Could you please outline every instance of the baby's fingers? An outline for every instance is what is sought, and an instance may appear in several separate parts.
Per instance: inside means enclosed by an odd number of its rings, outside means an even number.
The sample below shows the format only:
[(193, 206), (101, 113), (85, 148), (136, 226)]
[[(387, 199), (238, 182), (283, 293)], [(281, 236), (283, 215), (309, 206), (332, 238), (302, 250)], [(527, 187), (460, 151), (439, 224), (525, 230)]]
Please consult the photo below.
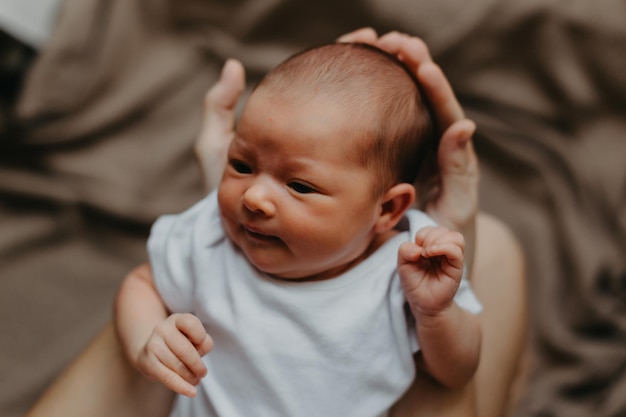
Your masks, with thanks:
[(159, 381), (171, 390), (183, 395), (191, 397), (195, 396), (197, 392), (195, 386), (199, 381), (199, 377), (195, 376), (170, 350), (167, 346), (157, 341), (150, 341), (146, 347), (147, 354), (141, 355), (139, 359), (139, 368), (149, 376), (154, 379)]
[(176, 328), (182, 332), (195, 347), (198, 353), (202, 356), (209, 352), (213, 346), (212, 338), (208, 335), (201, 321), (195, 316), (191, 314), (176, 314), (172, 316), (175, 321)]
[(398, 254), (398, 261), (399, 265), (410, 263), (415, 263), (420, 259), (422, 251), (421, 247), (411, 242), (405, 242), (399, 247)]
[(178, 374), (162, 363), (157, 366), (155, 370), (155, 377), (169, 389), (177, 393), (190, 397), (195, 397), (197, 394), (197, 388)]
[(431, 258), (441, 256), (446, 257), (450, 263), (454, 266), (462, 267), (463, 263), (464, 249), (464, 239), (462, 234), (455, 231), (451, 231), (444, 227), (426, 227), (419, 230), (415, 237), (416, 244), (422, 247), (422, 251), (421, 256), (425, 258)]
[(175, 323), (178, 332), (165, 339), (167, 345), (171, 351), (180, 361), (186, 367), (197, 377), (202, 377), (206, 374), (207, 370), (202, 360), (201, 355), (205, 354), (211, 349), (213, 344), (211, 339), (206, 332), (203, 325), (198, 318), (190, 314), (175, 314), (170, 317)]
[(415, 243), (420, 246), (425, 247), (430, 246), (434, 244), (443, 236), (450, 231), (444, 227), (427, 226), (420, 229), (416, 234), (415, 239)]
[(453, 266), (461, 269), (463, 266), (463, 253), (462, 248), (458, 244), (451, 242), (439, 242), (441, 243), (436, 243), (423, 249), (422, 257), (426, 258), (445, 257), (448, 263)]

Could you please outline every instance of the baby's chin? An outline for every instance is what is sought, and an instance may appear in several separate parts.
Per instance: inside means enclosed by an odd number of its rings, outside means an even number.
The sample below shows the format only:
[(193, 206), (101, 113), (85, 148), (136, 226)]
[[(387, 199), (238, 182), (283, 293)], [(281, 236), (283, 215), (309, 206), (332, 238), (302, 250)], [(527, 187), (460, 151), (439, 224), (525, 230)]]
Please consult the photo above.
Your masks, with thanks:
[(256, 261), (256, 263), (254, 257), (249, 256), (245, 251), (240, 248), (248, 260), (257, 271), (266, 276), (277, 281), (292, 282), (303, 282), (320, 280), (316, 276), (320, 274), (313, 275), (305, 271), (296, 271), (290, 270), (288, 271), (284, 269), (284, 265), (278, 265)]
[(317, 271), (277, 271), (270, 268), (263, 268), (253, 264), (256, 269), (263, 273), (265, 275), (275, 280), (287, 282), (310, 282), (321, 281), (331, 279), (336, 277), (342, 273), (341, 270)]
[(270, 278), (281, 281), (303, 281), (307, 280), (307, 276), (304, 274), (299, 274), (291, 272), (287, 272), (273, 265), (269, 265), (262, 263), (257, 263), (253, 261), (248, 257), (249, 261), (254, 267), (254, 268), (262, 274)]

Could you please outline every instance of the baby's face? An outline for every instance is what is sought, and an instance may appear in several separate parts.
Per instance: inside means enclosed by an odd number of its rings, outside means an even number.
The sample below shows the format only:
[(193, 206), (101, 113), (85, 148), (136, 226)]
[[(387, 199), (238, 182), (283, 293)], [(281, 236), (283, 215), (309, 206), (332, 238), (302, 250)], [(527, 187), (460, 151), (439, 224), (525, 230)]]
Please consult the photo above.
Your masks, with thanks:
[(251, 263), (260, 270), (275, 277), (290, 279), (324, 279), (331, 278), (350, 268), (366, 256), (375, 235), (374, 225), (380, 212), (378, 200), (372, 193), (373, 178), (369, 172), (348, 157), (352, 141), (345, 138), (357, 131), (364, 121), (351, 119), (338, 107), (314, 99), (287, 101), (257, 89), (250, 98), (239, 121), (236, 136), (229, 149), (228, 163), (218, 190), (218, 198), (223, 224), (228, 236), (245, 254)]

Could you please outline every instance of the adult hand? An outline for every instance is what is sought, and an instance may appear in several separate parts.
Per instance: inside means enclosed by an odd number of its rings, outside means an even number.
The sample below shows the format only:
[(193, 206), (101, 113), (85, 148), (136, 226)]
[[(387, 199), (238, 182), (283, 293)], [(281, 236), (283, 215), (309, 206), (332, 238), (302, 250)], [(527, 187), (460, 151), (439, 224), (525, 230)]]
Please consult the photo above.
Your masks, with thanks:
[(438, 154), (438, 162), (441, 178), (440, 188), (428, 202), (427, 211), (440, 223), (452, 229), (463, 231), (469, 223), (473, 223), (478, 206), (478, 182), (479, 176), (477, 159), (471, 141), (476, 125), (465, 117), (463, 110), (455, 96), (449, 83), (439, 66), (434, 63), (426, 45), (421, 39), (397, 32), (391, 32), (379, 37), (372, 28), (362, 28), (338, 38), (339, 42), (358, 42), (369, 43), (397, 56), (415, 73), (433, 109), (438, 131), (442, 133)]
[(245, 88), (245, 72), (241, 63), (234, 59), (228, 59), (223, 67), (220, 80), (206, 93), (203, 123), (195, 145), (195, 152), (201, 167), (207, 190), (211, 190), (217, 187), (226, 164), (227, 153), (229, 145), (234, 136), (235, 110), (237, 103)]
[(371, 44), (397, 56), (401, 60), (406, 63), (415, 74), (432, 107), (439, 132), (443, 132), (438, 151), (438, 164), (440, 179), (438, 186), (429, 196), (426, 203), (426, 210), (438, 223), (463, 234), (466, 242), (466, 263), (470, 271), (472, 263), (475, 243), (475, 223), (478, 206), (478, 191), (479, 169), (471, 138), (475, 130), (475, 124), (465, 117), (463, 110), (441, 68), (435, 64), (425, 43), (419, 38), (396, 32), (391, 32), (379, 37), (372, 28), (362, 28), (338, 38), (338, 42), (361, 42)]

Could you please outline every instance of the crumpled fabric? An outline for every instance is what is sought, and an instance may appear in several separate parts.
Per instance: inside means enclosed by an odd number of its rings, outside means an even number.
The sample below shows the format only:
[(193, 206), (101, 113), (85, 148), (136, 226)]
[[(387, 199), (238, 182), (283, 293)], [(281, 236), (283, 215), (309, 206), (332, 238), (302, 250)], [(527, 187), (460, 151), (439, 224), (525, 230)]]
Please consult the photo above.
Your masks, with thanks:
[(55, 32), (27, 74), (15, 111), (18, 128), (10, 134), (0, 131), (0, 296), (0, 415), (20, 417), (41, 391), (109, 319), (113, 295), (126, 270), (145, 259), (145, 238), (150, 223), (160, 214), (182, 210), (203, 194), (191, 144), (200, 126), (203, 96), (228, 56), (243, 60), (251, 86), (270, 68), (299, 49), (330, 41), (349, 30), (371, 25), (381, 33), (394, 29), (423, 37), (450, 80), (469, 117), (478, 123), (475, 145), (481, 162), (481, 207), (505, 221), (520, 239), (528, 259), (531, 367), (530, 381), (513, 416), (613, 417), (626, 414), (626, 186), (626, 4), (622, 1), (492, 0), (458, 1), (361, 0), (301, 2), (281, 0), (65, 0)]

